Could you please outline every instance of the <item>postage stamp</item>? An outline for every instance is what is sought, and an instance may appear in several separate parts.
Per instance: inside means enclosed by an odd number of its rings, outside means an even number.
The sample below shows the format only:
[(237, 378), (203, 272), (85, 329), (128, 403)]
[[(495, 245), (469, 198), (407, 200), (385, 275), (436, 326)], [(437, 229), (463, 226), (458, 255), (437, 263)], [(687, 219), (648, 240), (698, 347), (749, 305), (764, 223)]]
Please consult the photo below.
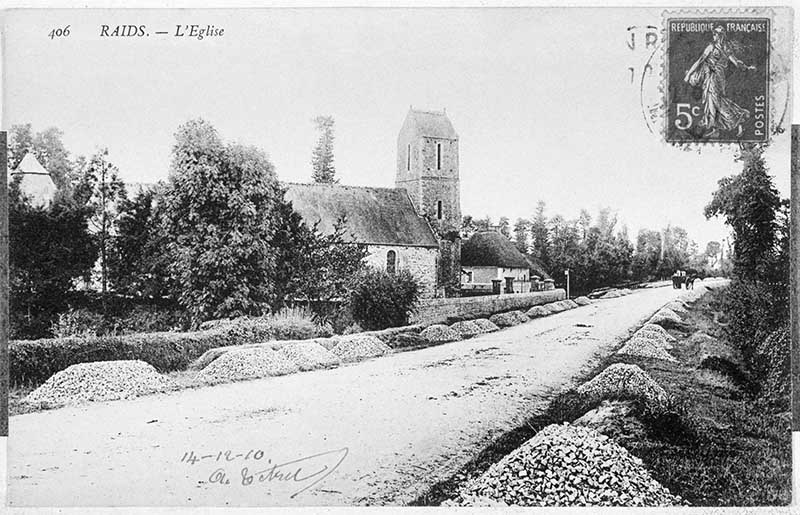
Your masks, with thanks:
[(665, 136), (669, 143), (701, 143), (766, 142), (769, 138), (769, 114), (770, 18), (710, 16), (703, 18), (667, 18), (666, 23), (666, 118)]

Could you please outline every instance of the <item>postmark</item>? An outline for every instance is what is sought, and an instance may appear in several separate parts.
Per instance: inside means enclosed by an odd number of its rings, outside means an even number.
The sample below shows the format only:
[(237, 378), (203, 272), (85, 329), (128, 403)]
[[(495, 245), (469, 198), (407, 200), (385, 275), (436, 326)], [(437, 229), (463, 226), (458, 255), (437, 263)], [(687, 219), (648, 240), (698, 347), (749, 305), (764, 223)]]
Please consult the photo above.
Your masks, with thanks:
[(770, 43), (771, 19), (764, 17), (736, 17), (728, 16), (682, 17), (666, 17), (665, 36), (665, 139), (671, 143), (763, 143), (769, 141), (770, 127)]

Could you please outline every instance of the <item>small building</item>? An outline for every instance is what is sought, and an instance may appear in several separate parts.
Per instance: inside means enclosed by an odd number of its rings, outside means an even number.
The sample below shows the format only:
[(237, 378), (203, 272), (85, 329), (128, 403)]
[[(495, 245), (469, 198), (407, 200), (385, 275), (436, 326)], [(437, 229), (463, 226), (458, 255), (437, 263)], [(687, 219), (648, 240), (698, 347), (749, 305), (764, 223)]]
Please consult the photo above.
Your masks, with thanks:
[(550, 277), (542, 267), (521, 253), (507, 237), (496, 231), (482, 231), (474, 234), (462, 244), (461, 254), (462, 274), (461, 290), (463, 295), (492, 293), (499, 294), (524, 293), (547, 289), (546, 282)]
[(9, 183), (18, 179), (20, 191), (27, 197), (28, 197), (33, 205), (39, 207), (46, 207), (54, 198), (56, 191), (56, 186), (52, 179), (51, 175), (47, 172), (37, 159), (33, 153), (28, 152), (23, 158), (15, 170), (10, 173), (9, 178)]

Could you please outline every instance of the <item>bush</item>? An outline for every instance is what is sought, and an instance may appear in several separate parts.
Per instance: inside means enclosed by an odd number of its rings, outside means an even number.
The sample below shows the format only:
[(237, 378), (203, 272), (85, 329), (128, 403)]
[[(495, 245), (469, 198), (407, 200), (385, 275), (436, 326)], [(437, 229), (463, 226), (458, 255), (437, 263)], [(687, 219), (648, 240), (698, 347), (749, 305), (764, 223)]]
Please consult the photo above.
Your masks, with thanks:
[(373, 269), (366, 269), (357, 276), (348, 296), (348, 309), (356, 323), (366, 330), (376, 330), (406, 325), (417, 301), (420, 293), (420, 285), (410, 272), (402, 270), (395, 274)]
[(754, 369), (760, 380), (761, 389), (759, 393), (762, 400), (772, 407), (779, 411), (788, 410), (790, 406), (791, 386), (790, 370), (791, 366), (791, 338), (788, 326), (772, 332), (763, 342), (756, 347), (754, 358)]
[(758, 363), (754, 362), (755, 353), (758, 345), (768, 337), (775, 329), (783, 326), (789, 319), (789, 298), (788, 285), (780, 283), (768, 283), (736, 279), (721, 294), (720, 303), (725, 319), (730, 322), (726, 332), (731, 342), (740, 350), (748, 367), (758, 368)]
[(313, 320), (313, 316), (311, 312), (308, 308), (298, 307), (285, 307), (276, 313), (261, 317), (272, 329), (275, 339), (281, 340), (304, 339), (308, 339), (320, 336), (330, 336), (330, 334), (322, 334), (328, 332), (327, 328), (320, 327)]

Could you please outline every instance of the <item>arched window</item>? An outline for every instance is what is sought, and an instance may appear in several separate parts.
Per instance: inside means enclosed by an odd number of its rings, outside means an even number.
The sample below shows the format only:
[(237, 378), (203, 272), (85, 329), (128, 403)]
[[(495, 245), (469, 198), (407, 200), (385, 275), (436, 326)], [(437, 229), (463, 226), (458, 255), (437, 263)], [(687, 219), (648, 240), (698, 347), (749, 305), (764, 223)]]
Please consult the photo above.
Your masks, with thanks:
[(389, 274), (395, 274), (396, 270), (396, 258), (397, 258), (395, 250), (389, 250), (387, 253), (387, 258), (386, 269)]
[(407, 170), (411, 171), (410, 170), (411, 154), (411, 145), (410, 142), (407, 146)]
[(440, 220), (443, 218), (443, 208), (442, 201), (440, 200), (438, 201), (437, 202), (437, 219)]
[(442, 148), (441, 143), (437, 143), (437, 170), (441, 170), (441, 166)]

